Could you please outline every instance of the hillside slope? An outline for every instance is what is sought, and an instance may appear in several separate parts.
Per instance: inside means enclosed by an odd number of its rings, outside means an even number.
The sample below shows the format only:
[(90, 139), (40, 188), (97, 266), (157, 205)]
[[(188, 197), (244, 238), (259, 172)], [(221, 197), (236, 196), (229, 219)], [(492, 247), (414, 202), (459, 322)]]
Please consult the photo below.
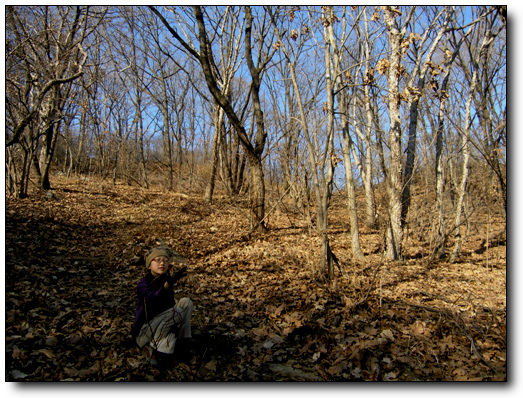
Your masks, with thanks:
[[(212, 205), (206, 205), (202, 198), (122, 185), (102, 186), (100, 181), (55, 177), (53, 195), (35, 194), (25, 200), (6, 199), (6, 380), (35, 381), (76, 380), (89, 381), (123, 380), (242, 381), (377, 380), (506, 380), (506, 241), (500, 239), (481, 245), (486, 236), (470, 236), (459, 263), (429, 262), (423, 245), (411, 241), (412, 255), (403, 262), (384, 262), (380, 253), (380, 235), (363, 229), (362, 244), (367, 259), (358, 263), (352, 260), (343, 199), (333, 204), (330, 239), (341, 264), (335, 283), (322, 284), (315, 266), (321, 244), (302, 216), (282, 207), (270, 215), (268, 233), (248, 236), (247, 210), (240, 204), (219, 199)], [(194, 303), (192, 360), (162, 372), (149, 366), (128, 337), (133, 318), (136, 282), (144, 275), (143, 253), (161, 240), (188, 258), (188, 275), (176, 288), (177, 296), (190, 296)]]

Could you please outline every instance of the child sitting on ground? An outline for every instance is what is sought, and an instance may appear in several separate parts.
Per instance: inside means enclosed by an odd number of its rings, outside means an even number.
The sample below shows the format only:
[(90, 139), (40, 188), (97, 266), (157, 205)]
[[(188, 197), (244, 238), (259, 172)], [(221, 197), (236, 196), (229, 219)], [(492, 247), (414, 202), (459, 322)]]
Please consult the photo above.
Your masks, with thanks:
[(186, 275), (186, 266), (171, 275), (172, 262), (185, 263), (186, 260), (168, 247), (155, 247), (146, 256), (146, 266), (148, 270), (147, 275), (138, 282), (135, 319), (132, 330), (132, 335), (148, 360), (154, 365), (158, 365), (158, 360), (168, 361), (173, 355), (176, 344), (177, 351), (185, 345), (192, 336), (190, 322), (194, 305), (191, 300), (185, 297), (176, 302), (174, 297), (173, 284)]

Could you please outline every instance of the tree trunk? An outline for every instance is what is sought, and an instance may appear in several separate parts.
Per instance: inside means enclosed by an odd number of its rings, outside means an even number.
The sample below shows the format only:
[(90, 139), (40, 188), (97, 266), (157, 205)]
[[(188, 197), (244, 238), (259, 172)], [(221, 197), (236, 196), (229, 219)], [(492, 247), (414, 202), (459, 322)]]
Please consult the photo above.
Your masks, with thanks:
[(215, 105), (214, 118), (214, 133), (212, 145), (211, 164), (211, 174), (208, 182), (206, 187), (204, 199), (206, 203), (212, 203), (215, 185), (216, 175), (218, 166), (219, 156), (219, 151), (221, 131), (221, 120), (223, 117), (223, 110), (217, 105)]
[[(329, 46), (332, 51), (333, 65), (333, 70), (336, 77), (335, 82), (337, 83), (338, 99), (339, 105), (341, 112), (342, 137), (343, 143), (342, 150), (344, 159), (345, 175), (345, 179), (347, 190), (347, 198), (349, 215), (352, 253), (355, 258), (364, 258), (360, 243), (354, 179), (353, 177), (351, 153), (353, 145), (349, 130), (349, 121), (347, 116), (349, 109), (347, 90), (343, 88), (342, 79), (342, 67), (341, 56), (337, 45), (332, 22), (327, 27), (326, 39), (328, 42), (326, 49), (326, 57), (330, 57)], [(328, 101), (329, 111), (334, 115), (334, 83), (331, 79), (329, 70), (331, 67), (330, 62), (326, 62), (328, 90), (329, 90)], [(329, 6), (327, 10), (327, 18), (334, 19), (333, 7)], [(332, 91), (332, 100), (329, 98)]]
[[(364, 94), (363, 99), (364, 103), (366, 120), (366, 125), (364, 137), (363, 137), (365, 145), (365, 171), (363, 177), (366, 204), (365, 211), (365, 224), (368, 229), (374, 229), (377, 227), (376, 222), (376, 215), (374, 191), (372, 186), (373, 170), (371, 139), (371, 135), (374, 117), (371, 104), (370, 85), (363, 85)], [(371, 54), (370, 43), (371, 41), (369, 36), (368, 21), (365, 9), (364, 12), (365, 39), (364, 46), (364, 55), (365, 73), (369, 73), (370, 67)]]
[(345, 178), (347, 189), (347, 199), (349, 216), (350, 220), (351, 240), (352, 253), (355, 258), (363, 258), (364, 256), (360, 245), (358, 221), (356, 203), (356, 199), (354, 181), (352, 169), (351, 153), (350, 148), (352, 144), (349, 134), (348, 127), (348, 123), (344, 122), (343, 133), (343, 145), (342, 152), (343, 150), (345, 173), (346, 177)]
[(49, 176), (50, 167), (56, 145), (58, 134), (58, 130), (61, 123), (61, 118), (64, 102), (63, 98), (67, 97), (70, 92), (69, 88), (63, 93), (60, 86), (55, 86), (43, 110), (41, 117), (44, 125), (43, 134), (43, 143), (39, 158), (38, 169), (39, 185), (41, 189), (46, 190), (52, 189), (51, 188)]
[(364, 87), (364, 94), (365, 110), (367, 121), (365, 136), (365, 147), (366, 152), (365, 159), (365, 172), (363, 177), (364, 189), (365, 190), (366, 210), (365, 224), (368, 229), (376, 229), (376, 221), (375, 200), (372, 182), (373, 174), (372, 149), (371, 144), (371, 134), (373, 122), (373, 113), (371, 107), (369, 90), (370, 92), (370, 87), (366, 84)]
[[(264, 230), (265, 226), (263, 222), (264, 216), (264, 205), (265, 197), (259, 195), (265, 195), (265, 189), (262, 162), (262, 154), (265, 142), (266, 136), (263, 126), (263, 115), (260, 115), (261, 109), (257, 109), (259, 102), (255, 107), (255, 114), (257, 126), (257, 134), (256, 147), (251, 143), (248, 137), (244, 127), (228, 99), (219, 89), (211, 67), (211, 59), (210, 48), (207, 37), (203, 15), (199, 7), (195, 5), (194, 9), (198, 27), (200, 46), (200, 53), (198, 58), (202, 66), (203, 71), (209, 90), (217, 102), (224, 110), (235, 129), (239, 139), (246, 151), (249, 163), (251, 173), (253, 194), (251, 205), (251, 224), (260, 230)], [(252, 74), (253, 82), (252, 86), (257, 86), (259, 91), (259, 83), (256, 79), (255, 74)], [(246, 51), (250, 49), (250, 43), (246, 39)], [(253, 91), (257, 91), (255, 87)]]
[(450, 74), (450, 59), (445, 66), (445, 72), (442, 81), (441, 87), (438, 94), (439, 98), (439, 105), (438, 122), (436, 131), (435, 150), (436, 156), (435, 163), (436, 193), (437, 221), (436, 227), (434, 251), (431, 255), (432, 259), (440, 259), (445, 256), (446, 232), (446, 223), (445, 219), (446, 213), (444, 197), (445, 191), (445, 167), (443, 155), (443, 139), (446, 102), (446, 92)]
[(41, 163), (40, 168), (41, 173), (40, 178), (40, 187), (45, 190), (51, 189), (51, 185), (49, 179), (50, 167), (56, 145), (57, 138), (58, 134), (54, 132), (55, 126), (49, 128), (54, 131), (50, 132), (51, 138), (50, 136), (51, 141), (48, 145), (47, 142), (44, 146), (45, 150), (40, 159)]
[[(432, 63), (432, 58), (440, 41), (447, 30), (449, 19), (451, 14), (447, 7), (438, 14), (435, 20), (445, 11), (446, 15), (445, 21), (441, 26), (427, 54), (423, 60), (421, 54), (416, 58), (416, 69), (420, 70), (418, 80), (416, 84), (413, 83), (415, 74), (413, 75), (407, 87), (410, 92), (409, 121), (409, 133), (406, 159), (403, 171), (403, 181), (401, 219), (402, 228), (405, 226), (411, 199), (411, 194), (410, 190), (412, 183), (416, 154), (417, 132), (418, 117), (419, 115), (418, 107), (422, 91), (425, 89), (426, 77), (429, 67)], [(425, 33), (420, 46), (426, 41), (429, 29)]]
[(162, 75), (162, 83), (163, 95), (164, 97), (162, 101), (161, 108), (163, 119), (163, 128), (162, 132), (164, 144), (164, 157), (166, 158), (168, 169), (167, 183), (169, 191), (174, 189), (173, 173), (174, 175), (173, 154), (171, 139), (171, 125), (169, 111), (169, 105), (167, 99), (167, 92), (165, 82)]
[(403, 37), (397, 26), (394, 13), (387, 7), (384, 14), (388, 32), (390, 51), (390, 65), (388, 69), (388, 99), (390, 126), (389, 134), (390, 164), (387, 183), (388, 203), (388, 225), (386, 237), (386, 247), (385, 256), (389, 259), (396, 260), (402, 258), (402, 247), (403, 233), (401, 221), (402, 202), (401, 204), (402, 181), (401, 121), (400, 104), (399, 78), (401, 74), (401, 45)]
[(138, 127), (138, 145), (140, 168), (141, 180), (147, 190), (149, 187), (147, 170), (144, 147), (144, 137), (143, 118), (141, 110), (141, 101), (138, 97), (137, 105)]
[(436, 164), (435, 168), (436, 184), (436, 192), (437, 220), (435, 244), (432, 258), (440, 259), (444, 257), (445, 253), (446, 232), (445, 213), (444, 188), (445, 180), (445, 167), (442, 156), (443, 146), (444, 113), (445, 103), (444, 99), (440, 99), (440, 103), (437, 129), (436, 134)]
[(460, 254), (462, 241), (461, 230), (461, 219), (463, 211), (464, 199), (466, 194), (467, 188), (469, 170), (470, 148), (470, 131), (472, 122), (471, 111), (471, 105), (476, 88), (476, 79), (477, 75), (475, 70), (473, 71), (469, 94), (466, 105), (465, 112), (466, 119), (465, 126), (462, 136), (462, 149), (463, 157), (461, 182), (459, 186), (458, 199), (456, 206), (454, 225), (455, 230), (454, 243), (454, 247), (451, 255), (449, 261), (451, 263), (455, 262), (457, 258)]
[(264, 230), (266, 228), (263, 220), (265, 216), (265, 185), (264, 176), (261, 158), (250, 154), (248, 155), (250, 171), (252, 180), (251, 188), (252, 192), (252, 206), (251, 229)]

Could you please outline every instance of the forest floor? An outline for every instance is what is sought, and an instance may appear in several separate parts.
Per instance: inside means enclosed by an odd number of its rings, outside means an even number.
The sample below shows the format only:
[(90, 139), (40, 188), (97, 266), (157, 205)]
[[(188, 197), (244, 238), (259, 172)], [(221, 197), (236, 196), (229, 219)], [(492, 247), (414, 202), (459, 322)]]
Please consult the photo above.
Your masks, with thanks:
[[(366, 259), (357, 262), (351, 258), (345, 202), (341, 197), (333, 201), (329, 234), (333, 251), (340, 261), (335, 283), (323, 283), (318, 278), (319, 238), (300, 213), (287, 206), (277, 207), (268, 218), (268, 233), (250, 235), (245, 205), (217, 198), (212, 206), (205, 204), (202, 198), (169, 192), (84, 179), (53, 176), (53, 195), (35, 192), (24, 200), (6, 198), (5, 221), (6, 277), (6, 381), (143, 381), (442, 381), (447, 380), (506, 381), (506, 235), (492, 232), (489, 242), (482, 230), (472, 230), (463, 243), (463, 254), (455, 264), (428, 260), (428, 242), (417, 242), (411, 232), (405, 261), (384, 261), (380, 250), (382, 238), (377, 231), (361, 230), (361, 243)], [(136, 282), (145, 274), (143, 254), (161, 239), (188, 259), (188, 276), (176, 286), (177, 297), (188, 296), (194, 301), (192, 359), (162, 371), (151, 366), (129, 338), (134, 312)]]

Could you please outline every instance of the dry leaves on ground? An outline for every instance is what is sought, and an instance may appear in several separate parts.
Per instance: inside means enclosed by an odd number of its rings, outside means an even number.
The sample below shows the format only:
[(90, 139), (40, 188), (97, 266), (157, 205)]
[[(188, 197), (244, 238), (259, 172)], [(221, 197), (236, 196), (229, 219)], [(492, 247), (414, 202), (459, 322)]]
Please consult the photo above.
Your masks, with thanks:
[[(370, 230), (361, 237), (367, 260), (351, 261), (345, 220), (340, 215), (332, 224), (331, 236), (333, 248), (342, 263), (334, 285), (320, 282), (315, 265), (321, 242), (303, 222), (303, 217), (280, 208), (269, 217), (269, 233), (250, 236), (244, 206), (221, 200), (207, 206), (201, 198), (120, 185), (100, 188), (100, 181), (88, 182), (62, 178), (56, 180), (55, 198), (35, 195), (25, 200), (6, 199), (6, 374), (8, 380), (43, 381), (68, 380), (96, 381), (183, 380), (307, 381), (322, 380), (370, 381), (419, 380), (506, 380), (506, 247), (501, 244), (479, 254), (469, 249), (459, 263), (430, 262), (422, 257), (399, 262), (384, 262), (376, 250), (380, 238)], [(188, 258), (188, 275), (177, 287), (177, 296), (188, 295), (195, 301), (193, 359), (162, 372), (148, 365), (128, 336), (133, 319), (135, 283), (144, 275), (143, 253), (161, 239)], [(498, 259), (485, 268), (485, 254)]]

